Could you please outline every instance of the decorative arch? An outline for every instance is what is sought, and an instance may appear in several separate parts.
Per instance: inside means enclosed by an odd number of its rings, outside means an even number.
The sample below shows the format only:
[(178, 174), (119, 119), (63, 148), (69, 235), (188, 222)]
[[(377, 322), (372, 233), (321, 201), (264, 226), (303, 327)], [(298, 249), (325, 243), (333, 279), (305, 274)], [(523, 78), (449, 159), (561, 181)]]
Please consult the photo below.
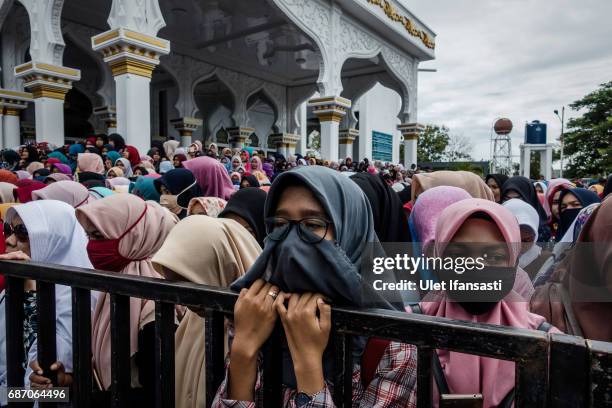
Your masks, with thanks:
[[(267, 104), (271, 106), (274, 113), (274, 118), (272, 126), (273, 133), (278, 133), (280, 128), (279, 124), (280, 116), (280, 107), (278, 101), (275, 100), (274, 96), (270, 95), (265, 86), (261, 86), (249, 94), (246, 99), (247, 125), (251, 124), (249, 115), (249, 111), (252, 106), (259, 100), (261, 100)], [(260, 93), (261, 96), (256, 99), (252, 100), (253, 97), (257, 97)], [(251, 105), (248, 101), (252, 101)]]

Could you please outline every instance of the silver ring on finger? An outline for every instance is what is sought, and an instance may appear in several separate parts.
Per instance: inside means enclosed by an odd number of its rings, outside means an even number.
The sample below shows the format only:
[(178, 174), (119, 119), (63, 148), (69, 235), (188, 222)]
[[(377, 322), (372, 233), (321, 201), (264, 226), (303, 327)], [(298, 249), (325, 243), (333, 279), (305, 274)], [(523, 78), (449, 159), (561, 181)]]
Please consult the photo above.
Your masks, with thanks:
[(274, 291), (275, 290), (270, 290), (268, 293), (269, 296), (272, 297), (273, 300), (277, 300), (276, 299), (278, 295), (278, 292)]

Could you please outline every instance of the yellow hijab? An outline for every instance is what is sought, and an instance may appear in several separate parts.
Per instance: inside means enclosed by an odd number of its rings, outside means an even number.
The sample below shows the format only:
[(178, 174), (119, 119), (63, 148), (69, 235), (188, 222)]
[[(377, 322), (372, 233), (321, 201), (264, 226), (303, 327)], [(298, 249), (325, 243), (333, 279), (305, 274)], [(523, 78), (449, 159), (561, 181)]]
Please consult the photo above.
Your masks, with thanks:
[[(191, 282), (220, 287), (228, 287), (234, 280), (243, 275), (254, 262), (261, 250), (257, 242), (246, 229), (234, 220), (213, 218), (208, 216), (196, 215), (185, 218), (174, 227), (161, 247), (152, 259), (153, 267), (162, 274), (164, 267)], [(192, 311), (188, 311), (178, 327), (175, 336), (175, 398), (176, 408), (205, 408), (206, 387), (205, 382), (205, 340), (204, 335), (205, 321)]]

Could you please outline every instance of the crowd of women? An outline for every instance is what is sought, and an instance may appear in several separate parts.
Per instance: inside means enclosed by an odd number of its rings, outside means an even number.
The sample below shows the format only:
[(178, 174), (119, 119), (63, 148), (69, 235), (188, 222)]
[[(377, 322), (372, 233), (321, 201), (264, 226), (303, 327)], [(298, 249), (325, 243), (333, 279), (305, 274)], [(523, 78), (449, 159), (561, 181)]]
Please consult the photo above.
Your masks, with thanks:
[[(213, 407), (263, 407), (262, 349), (279, 319), (283, 327), (282, 374), (284, 404), (293, 407), (331, 407), (335, 365), (330, 346), (331, 305), (358, 308), (370, 307), (520, 328), (567, 333), (603, 341), (612, 341), (612, 297), (585, 302), (584, 281), (612, 296), (612, 199), (608, 196), (612, 182), (598, 179), (592, 186), (580, 186), (564, 178), (534, 182), (523, 177), (492, 174), (485, 179), (465, 171), (414, 172), (399, 166), (366, 161), (323, 162), (314, 158), (270, 156), (254, 149), (204, 148), (199, 141), (183, 148), (174, 140), (156, 144), (144, 155), (116, 134), (98, 136), (54, 150), (44, 144), (2, 151), (0, 178), (0, 217), (4, 224), (0, 259), (32, 261), (229, 288), (239, 293), (232, 320), (227, 322), (227, 367), (225, 380), (217, 391)], [(430, 291), (410, 300), (402, 293), (374, 292), (361, 273), (367, 247), (390, 241), (432, 256), (448, 255), (450, 244), (494, 243), (502, 248), (502, 255), (487, 261), (490, 266), (513, 270), (513, 284), (487, 303), (459, 300), (452, 291)], [(355, 364), (352, 380), (354, 407), (416, 406), (416, 348), (411, 345), (357, 337), (352, 343)], [(438, 349), (439, 375), (435, 375), (434, 402), (438, 407), (440, 394), (482, 394), (483, 407), (511, 407), (514, 400), (515, 363)], [(35, 281), (24, 284), (24, 347), (27, 355), (25, 381), (32, 387), (69, 386), (72, 382), (71, 288), (56, 286), (57, 362), (50, 367), (40, 367), (36, 354), (37, 305)], [(176, 307), (176, 406), (184, 408), (205, 407), (205, 355), (204, 320), (197, 310)], [(149, 406), (154, 405), (154, 302), (131, 298), (130, 311), (131, 400)], [(92, 368), (97, 388), (108, 397), (111, 382), (110, 295), (92, 291)], [(0, 386), (6, 386), (6, 341), (4, 329), (0, 330)], [(5, 324), (4, 281), (0, 274), (0, 326)], [(419, 277), (444, 280), (436, 271), (420, 270)], [(58, 372), (56, 384), (51, 384), (50, 371)], [(101, 397), (96, 404), (108, 407), (109, 401)]]

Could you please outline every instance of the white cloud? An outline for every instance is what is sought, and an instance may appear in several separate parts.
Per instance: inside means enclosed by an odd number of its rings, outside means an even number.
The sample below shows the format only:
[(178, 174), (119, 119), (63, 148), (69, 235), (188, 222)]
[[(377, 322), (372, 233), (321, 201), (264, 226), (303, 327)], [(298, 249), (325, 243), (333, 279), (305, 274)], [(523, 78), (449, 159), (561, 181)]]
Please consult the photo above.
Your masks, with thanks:
[(566, 106), (566, 118), (577, 115), (567, 105), (596, 89), (599, 84), (612, 80), (612, 25), (609, 20), (612, 15), (612, 1), (605, 0), (454, 0), (402, 0), (406, 6), (437, 33), (436, 60), (422, 64), (422, 68), (436, 68), (438, 73), (420, 73), (419, 78), (419, 122), (426, 123), (447, 124), (452, 132), (469, 136), (474, 143), (474, 159), (489, 158), (489, 141), (491, 125), (497, 117), (507, 116), (514, 122), (513, 141), (514, 153), (518, 155), (518, 145), (522, 142), (525, 122), (537, 119), (548, 124), (548, 141), (556, 139), (560, 133), (560, 123), (552, 110)]

